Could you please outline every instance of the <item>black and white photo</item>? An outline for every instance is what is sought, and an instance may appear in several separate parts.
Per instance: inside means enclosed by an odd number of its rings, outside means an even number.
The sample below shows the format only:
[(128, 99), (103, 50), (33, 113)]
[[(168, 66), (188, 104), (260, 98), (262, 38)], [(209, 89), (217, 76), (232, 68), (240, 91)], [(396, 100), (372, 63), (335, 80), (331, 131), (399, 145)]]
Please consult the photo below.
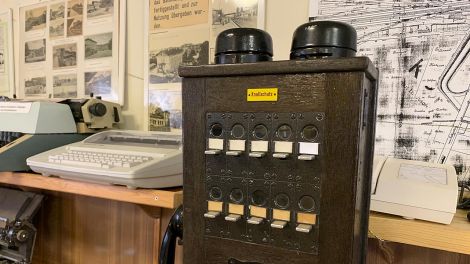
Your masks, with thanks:
[(50, 21), (52, 21), (62, 19), (62, 21), (65, 17), (65, 3), (57, 3), (59, 4), (54, 4), (50, 6), (50, 11), (49, 9), (50, 15)]
[(46, 86), (47, 88), (46, 82), (46, 78), (47, 77), (44, 76), (40, 77), (34, 77), (25, 79), (24, 85), (25, 87), (25, 94), (28, 95), (32, 96), (37, 95), (41, 95), (46, 94)]
[(66, 44), (55, 46), (53, 48), (53, 68), (54, 70), (62, 68), (73, 67), (77, 65), (77, 46), (76, 42), (71, 44)]
[(63, 18), (62, 20), (58, 19), (59, 20), (50, 21), (49, 28), (49, 37), (53, 39), (54, 38), (64, 37), (65, 27)]
[(150, 84), (169, 83), (177, 83), (182, 81), (178, 74), (178, 70), (179, 66), (190, 66), (208, 64), (209, 58), (209, 46), (207, 29), (203, 28), (196, 30), (184, 30), (177, 32), (158, 34), (151, 34), (149, 44), (149, 80)]
[(112, 57), (113, 51), (112, 53), (113, 41), (113, 32), (108, 33), (93, 35), (85, 37), (85, 59), (95, 59), (108, 57)]
[(154, 90), (149, 90), (149, 131), (163, 131), (168, 132), (173, 130), (182, 128), (182, 105), (181, 90), (161, 90), (158, 89)]
[(92, 93), (96, 95), (106, 95), (111, 94), (112, 80), (111, 75), (111, 71), (97, 71), (95, 72), (85, 72), (85, 95), (89, 95)]
[(45, 39), (41, 39), (39, 40), (31, 41), (25, 43), (25, 63), (29, 63), (44, 62), (46, 59), (46, 41)]
[(71, 17), (82, 16), (83, 14), (83, 10), (84, 6), (83, 5), (83, 0), (69, 0), (68, 2), (67, 17)]
[(114, 0), (87, 0), (87, 16), (89, 19), (92, 18), (97, 18), (105, 16), (109, 16), (113, 14), (114, 12)]
[(83, 34), (83, 8), (84, 10), (83, 0), (69, 0), (68, 2), (67, 15), (67, 37), (69, 37), (78, 36)]
[(77, 16), (79, 17), (68, 18), (67, 21), (67, 37), (70, 37), (82, 35), (83, 29), (83, 20), (81, 16)]
[(46, 28), (47, 12), (47, 6), (37, 8), (28, 10), (25, 11), (25, 32), (29, 32), (29, 31), (45, 29)]
[(75, 74), (60, 74), (62, 75), (57, 75), (53, 77), (53, 92), (54, 98), (76, 98), (77, 96), (77, 75)]

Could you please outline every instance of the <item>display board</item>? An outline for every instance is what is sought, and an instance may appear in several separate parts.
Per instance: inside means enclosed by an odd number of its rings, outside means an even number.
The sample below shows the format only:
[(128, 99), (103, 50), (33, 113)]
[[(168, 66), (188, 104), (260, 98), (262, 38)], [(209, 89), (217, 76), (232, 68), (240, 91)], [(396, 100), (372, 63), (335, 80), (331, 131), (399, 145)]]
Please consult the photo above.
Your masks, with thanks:
[(106, 100), (123, 103), (124, 73), (126, 0), (62, 0), (60, 1), (32, 1), (19, 8), (19, 85), (18, 94), (20, 98), (36, 99), (41, 98), (83, 98), (91, 95), (100, 96)]
[(14, 67), (14, 57), (13, 40), (12, 11), (9, 9), (5, 10), (0, 10), (0, 96), (14, 97), (13, 96), (15, 92)]
[(468, 178), (470, 162), (470, 55), (470, 3), (466, 1), (451, 0), (447, 1), (407, 1), (401, 0), (369, 1), (311, 0), (310, 16), (314, 19), (343, 21), (352, 24), (358, 32), (358, 54), (370, 57), (380, 70), (378, 115), (377, 120), (376, 154), (408, 159), (453, 164), (461, 177)]
[(242, 1), (228, 0), (184, 0), (176, 2), (172, 1), (148, 0), (145, 22), (146, 27), (145, 52), (145, 73), (144, 80), (146, 87), (144, 102), (145, 106), (145, 123), (148, 130), (155, 131), (181, 131), (182, 124), (181, 79), (178, 74), (179, 65), (190, 66), (207, 64), (213, 61), (216, 36), (225, 29), (240, 27), (264, 28), (264, 15), (265, 5), (264, 0), (246, 0)]

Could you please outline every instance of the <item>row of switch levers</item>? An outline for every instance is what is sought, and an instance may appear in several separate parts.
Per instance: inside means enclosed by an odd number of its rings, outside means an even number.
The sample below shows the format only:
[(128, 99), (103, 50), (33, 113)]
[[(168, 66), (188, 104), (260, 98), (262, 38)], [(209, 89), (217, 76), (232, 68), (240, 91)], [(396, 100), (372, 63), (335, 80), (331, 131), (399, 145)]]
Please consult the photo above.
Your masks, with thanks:
[[(296, 231), (304, 233), (310, 233), (316, 223), (317, 214), (308, 213), (296, 212)], [(273, 228), (282, 229), (286, 227), (287, 223), (291, 221), (291, 211), (286, 210), (272, 209), (272, 218), (269, 225)], [(268, 221), (268, 209), (251, 205), (249, 208), (249, 216), (246, 220), (248, 224), (257, 225), (261, 224), (264, 221)], [(226, 221), (233, 222), (241, 221), (244, 214), (244, 205), (228, 203), (228, 213), (224, 218)], [(215, 219), (223, 214), (223, 202), (208, 201), (208, 209), (204, 216), (206, 218)]]
[[(318, 155), (319, 143), (305, 142), (298, 142), (298, 160), (313, 160)], [(294, 153), (294, 142), (282, 141), (273, 141), (273, 158), (285, 159)], [(250, 147), (249, 156), (255, 158), (262, 158), (269, 152), (269, 141), (251, 141)], [(226, 155), (231, 156), (241, 156), (246, 150), (246, 140), (228, 140)], [(224, 149), (224, 139), (213, 138), (209, 138), (208, 143), (208, 148), (205, 152), (206, 155), (216, 155), (221, 154)]]

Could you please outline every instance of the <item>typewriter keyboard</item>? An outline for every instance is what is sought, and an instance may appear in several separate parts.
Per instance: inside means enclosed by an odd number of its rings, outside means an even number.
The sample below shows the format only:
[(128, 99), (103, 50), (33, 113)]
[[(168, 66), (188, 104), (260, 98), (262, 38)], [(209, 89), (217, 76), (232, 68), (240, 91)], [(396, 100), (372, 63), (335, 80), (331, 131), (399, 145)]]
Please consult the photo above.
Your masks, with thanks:
[(57, 163), (65, 165), (81, 166), (86, 167), (108, 169), (115, 167), (127, 168), (131, 168), (139, 165), (153, 160), (153, 158), (148, 156), (133, 155), (123, 154), (115, 154), (103, 152), (95, 152), (79, 151), (72, 150), (65, 152), (58, 155), (51, 155), (48, 157), (50, 163)]
[(22, 136), (24, 134), (17, 132), (0, 132), (0, 148), (3, 147), (8, 144), (14, 141)]

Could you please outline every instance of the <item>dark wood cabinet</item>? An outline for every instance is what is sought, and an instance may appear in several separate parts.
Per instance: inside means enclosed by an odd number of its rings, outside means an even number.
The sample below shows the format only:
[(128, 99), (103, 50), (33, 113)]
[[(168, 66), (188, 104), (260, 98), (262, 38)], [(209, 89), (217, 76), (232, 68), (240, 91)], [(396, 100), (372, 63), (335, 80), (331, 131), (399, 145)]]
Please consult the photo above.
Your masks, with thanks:
[(259, 263), (263, 264), (300, 263), (365, 263), (367, 232), (374, 135), (377, 87), (376, 83), (377, 71), (367, 57), (352, 58), (269, 62), (248, 64), (181, 67), (180, 74), (183, 78), (184, 160), (184, 263)]

